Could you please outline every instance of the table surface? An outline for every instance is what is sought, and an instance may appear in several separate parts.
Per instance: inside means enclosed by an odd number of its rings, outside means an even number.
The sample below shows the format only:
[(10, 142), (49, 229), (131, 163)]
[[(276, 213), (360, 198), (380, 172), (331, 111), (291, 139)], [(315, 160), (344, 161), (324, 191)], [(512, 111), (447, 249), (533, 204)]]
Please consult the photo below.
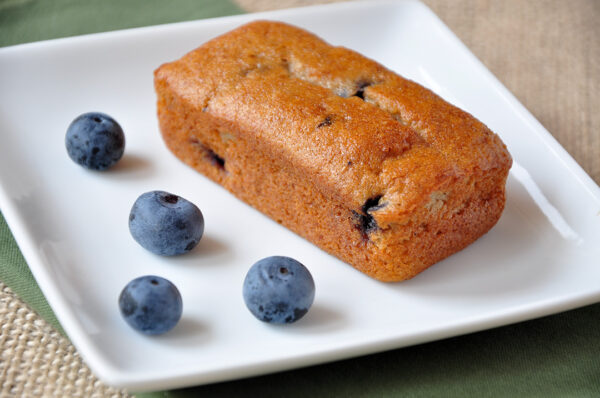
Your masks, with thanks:
[[(600, 1), (592, 0), (561, 1), (557, 0), (423, 0), (486, 66), (523, 104), (561, 144), (596, 182), (600, 184), (600, 52)], [(417, 384), (390, 380), (389, 370), (378, 364), (427, 358), (415, 363), (425, 370), (431, 368), (436, 379), (417, 377), (423, 383), (446, 383), (448, 394), (470, 395), (475, 392), (457, 388), (453, 377), (465, 378), (464, 374), (437, 374), (444, 370), (432, 363), (445, 356), (436, 357), (436, 350), (442, 349), (447, 355), (462, 355), (466, 361), (472, 356), (468, 351), (472, 345), (500, 339), (511, 345), (510, 334), (535, 331), (543, 344), (552, 343), (556, 347), (571, 344), (578, 337), (597, 342), (590, 347), (595, 358), (600, 358), (600, 335), (596, 330), (600, 312), (599, 303), (585, 308), (530, 322), (525, 326), (511, 326), (454, 339), (449, 354), (448, 341), (429, 344), (313, 368), (285, 373), (286, 377), (297, 374), (299, 383), (304, 383), (302, 391), (314, 395), (346, 395), (347, 391), (333, 391), (325, 384), (354, 386), (354, 395), (427, 395), (428, 389)], [(127, 396), (128, 392), (113, 389), (100, 383), (85, 365), (74, 348), (63, 335), (38, 315), (9, 288), (0, 281), (0, 344), (2, 348), (0, 359), (0, 396)], [(565, 379), (556, 378), (556, 385), (538, 391), (536, 395), (564, 395), (565, 391), (586, 395), (600, 394), (600, 363), (597, 359), (586, 367), (588, 374), (575, 376), (578, 382), (570, 386), (561, 385)], [(257, 392), (257, 386), (274, 381), (275, 375), (249, 380), (210, 386), (201, 391), (210, 396), (222, 394), (242, 396), (241, 391)], [(237, 5), (248, 12), (332, 2), (320, 0), (236, 0)], [(593, 361), (590, 352), (563, 352), (574, 361)], [(0, 3), (0, 22), (4, 9), (27, 1), (7, 0)], [(328, 375), (328, 380), (318, 379), (323, 384), (306, 387), (321, 373)], [(511, 366), (520, 370), (524, 358), (517, 357)], [(347, 380), (335, 381), (337, 373), (344, 373)], [(274, 387), (270, 390), (273, 396), (285, 391)], [(492, 395), (503, 395), (508, 393), (492, 389)], [(362, 378), (359, 384), (349, 379), (356, 376)], [(568, 369), (554, 369), (563, 375)], [(470, 374), (475, 375), (480, 370), (473, 368)], [(503, 386), (501, 382), (494, 380), (494, 386)], [(489, 355), (501, 355), (499, 351)]]

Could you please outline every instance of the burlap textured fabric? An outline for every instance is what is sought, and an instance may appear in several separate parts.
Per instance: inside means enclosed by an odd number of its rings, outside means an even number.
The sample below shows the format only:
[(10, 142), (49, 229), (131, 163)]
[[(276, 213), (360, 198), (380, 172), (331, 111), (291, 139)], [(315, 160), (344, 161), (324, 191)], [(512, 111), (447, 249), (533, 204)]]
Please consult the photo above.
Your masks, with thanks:
[(0, 397), (108, 397), (115, 398), (129, 396), (125, 391), (121, 391), (105, 386), (92, 374), (70, 342), (20, 300), (4, 283), (0, 282), (0, 318), (2, 322), (0, 329), (0, 345), (2, 349), (0, 357)]
[[(423, 0), (556, 138), (596, 182), (600, 183), (600, 66), (600, 2), (595, 0), (529, 0)], [(111, 397), (126, 396), (126, 392), (114, 390), (103, 385), (91, 373), (69, 342), (24, 304), (4, 284), (0, 283), (0, 342), (2, 349), (0, 360), (0, 397), (75, 396)], [(310, 0), (236, 0), (247, 12), (323, 3), (328, 1)]]

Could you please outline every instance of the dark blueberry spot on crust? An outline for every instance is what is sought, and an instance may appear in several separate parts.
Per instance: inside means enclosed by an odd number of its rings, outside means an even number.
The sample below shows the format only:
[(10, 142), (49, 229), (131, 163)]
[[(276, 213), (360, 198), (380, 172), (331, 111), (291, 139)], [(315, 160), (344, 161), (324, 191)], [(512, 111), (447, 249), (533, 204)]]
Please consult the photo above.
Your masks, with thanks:
[(213, 151), (209, 149), (208, 152), (208, 156), (210, 160), (213, 164), (214, 165), (223, 170), (224, 170), (225, 162), (224, 158), (223, 158), (218, 155)]
[(378, 226), (374, 218), (370, 214), (364, 215), (359, 213), (355, 211), (352, 211), (352, 214), (355, 221), (355, 225), (356, 229), (360, 232), (363, 239), (368, 241), (369, 237), (369, 233), (370, 233), (378, 229)]
[(377, 196), (367, 199), (363, 205), (361, 209), (366, 214), (372, 211), (375, 211), (385, 207), (385, 204), (381, 204), (379, 203), (382, 197), (382, 195), (377, 195)]
[(332, 118), (329, 114), (322, 122), (317, 125), (317, 128), (321, 128), (323, 127), (330, 126), (333, 122)]
[(348, 161), (347, 164), (348, 168), (349, 167), (353, 165), (353, 162), (352, 161)]
[(383, 195), (379, 195), (372, 198), (370, 198), (365, 202), (361, 208), (361, 213), (352, 210), (352, 215), (356, 222), (355, 226), (361, 233), (363, 239), (368, 240), (369, 233), (370, 233), (380, 228), (379, 227), (375, 219), (370, 213), (377, 210), (384, 208), (385, 204), (380, 204), (380, 200)]
[(206, 145), (201, 142), (195, 137), (191, 137), (188, 141), (202, 151), (207, 159), (215, 166), (222, 170), (225, 170), (225, 159), (217, 154), (210, 148)]
[(364, 100), (364, 89), (372, 84), (372, 83), (364, 81), (360, 81), (362, 82), (359, 82), (356, 93), (355, 92), (354, 96), (358, 97), (363, 100)]

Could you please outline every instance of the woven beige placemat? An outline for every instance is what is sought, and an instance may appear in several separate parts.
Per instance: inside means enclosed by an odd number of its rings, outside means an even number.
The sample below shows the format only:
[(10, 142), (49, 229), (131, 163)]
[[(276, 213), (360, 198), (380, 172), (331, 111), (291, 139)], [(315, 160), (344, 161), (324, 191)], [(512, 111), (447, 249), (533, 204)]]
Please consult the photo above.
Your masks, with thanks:
[[(560, 1), (556, 0), (503, 0), (423, 0), (459, 37), (474, 53), (516, 96), (571, 154), (596, 182), (600, 183), (600, 65), (600, 2), (593, 0)], [(127, 396), (126, 391), (119, 391), (106, 387), (93, 376), (71, 344), (29, 308), (0, 281), (0, 342), (2, 349), (0, 360), (0, 397), (116, 397)], [(236, 0), (248, 12), (329, 2), (316, 0)]]
[(128, 393), (110, 388), (99, 382), (84, 363), (72, 344), (21, 301), (4, 283), (0, 282), (0, 318), (2, 322), (0, 329), (0, 344), (2, 351), (0, 358), (0, 397), (126, 397)]

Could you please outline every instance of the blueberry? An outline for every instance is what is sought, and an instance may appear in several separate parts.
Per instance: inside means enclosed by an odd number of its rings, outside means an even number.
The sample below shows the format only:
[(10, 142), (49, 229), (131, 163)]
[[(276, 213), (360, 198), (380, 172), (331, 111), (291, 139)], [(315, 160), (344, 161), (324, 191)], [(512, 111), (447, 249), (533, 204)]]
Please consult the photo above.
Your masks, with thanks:
[(68, 154), (73, 161), (86, 168), (99, 171), (108, 169), (120, 160), (124, 152), (125, 143), (125, 139), (123, 131), (121, 127), (116, 121), (106, 114), (95, 112), (83, 114), (77, 117), (68, 127), (65, 139), (65, 143)]
[(126, 322), (134, 329), (148, 335), (155, 335), (164, 333), (172, 329), (177, 323), (181, 317), (182, 311), (182, 298), (176, 286), (168, 280), (157, 276), (148, 275), (136, 278), (127, 284), (120, 294), (118, 302), (121, 313)]
[(305, 266), (292, 258), (281, 256), (271, 256), (263, 259), (255, 263), (249, 270), (243, 283), (243, 297), (247, 307), (254, 316), (262, 321), (270, 323), (292, 323), (303, 317), (308, 311), (314, 301), (315, 285), (312, 276)]
[(143, 194), (136, 200), (131, 210), (129, 218), (129, 228), (132, 236), (141, 246), (158, 255), (171, 256), (182, 254), (191, 251), (199, 242), (204, 232), (204, 220), (201, 211), (192, 203), (185, 199), (173, 194), (162, 191), (151, 191)]

